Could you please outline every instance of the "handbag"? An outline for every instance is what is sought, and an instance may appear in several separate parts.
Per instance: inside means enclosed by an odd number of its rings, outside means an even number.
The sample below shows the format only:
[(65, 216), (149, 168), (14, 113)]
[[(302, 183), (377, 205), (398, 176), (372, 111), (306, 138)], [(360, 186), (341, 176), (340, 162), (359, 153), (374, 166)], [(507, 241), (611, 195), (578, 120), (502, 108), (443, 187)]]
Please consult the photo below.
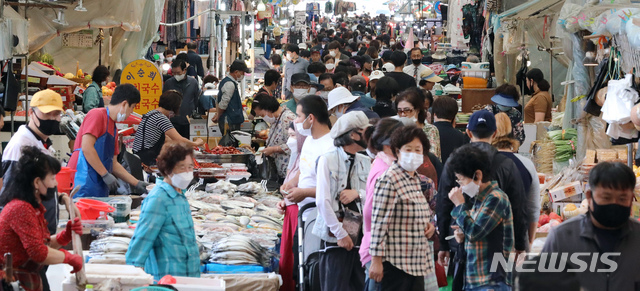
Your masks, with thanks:
[(275, 161), (275, 159), (271, 157), (264, 157), (263, 162), (258, 167), (260, 175), (260, 178), (264, 180), (277, 181), (279, 178), (278, 170)]
[(229, 130), (227, 130), (226, 134), (222, 137), (218, 144), (221, 146), (232, 147), (238, 147), (239, 145), (239, 141), (231, 134)]
[[(339, 203), (340, 209), (335, 212), (337, 219), (342, 223), (342, 227), (346, 230), (355, 246), (359, 246), (361, 242), (362, 234), (363, 215), (358, 212), (345, 207), (340, 201)], [(333, 233), (329, 230), (328, 232), (330, 237), (335, 237)]]

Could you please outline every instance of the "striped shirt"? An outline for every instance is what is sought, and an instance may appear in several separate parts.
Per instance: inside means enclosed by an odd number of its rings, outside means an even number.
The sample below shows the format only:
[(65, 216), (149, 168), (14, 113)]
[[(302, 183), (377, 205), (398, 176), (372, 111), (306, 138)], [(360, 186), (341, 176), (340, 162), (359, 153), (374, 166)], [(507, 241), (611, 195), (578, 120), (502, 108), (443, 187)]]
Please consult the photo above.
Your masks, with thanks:
[[(161, 138), (169, 130), (174, 128), (168, 117), (157, 110), (152, 110), (143, 116), (142, 120), (135, 135), (133, 147), (133, 151), (136, 152), (146, 149), (152, 148)], [(142, 147), (144, 142), (144, 148)]]
[(490, 273), (490, 268), (495, 255), (504, 255), (506, 260), (513, 249), (514, 243), (513, 220), (511, 208), (507, 195), (498, 188), (497, 182), (493, 181), (490, 185), (478, 193), (476, 197), (467, 200), (467, 202), (454, 208), (451, 214), (465, 235), (465, 249), (467, 253), (465, 280), (465, 288), (475, 288), (487, 285), (494, 285), (501, 282), (511, 285), (511, 275), (498, 264), (498, 269)]
[(143, 267), (146, 272), (154, 276), (156, 281), (166, 275), (194, 277), (200, 277), (200, 261), (193, 221), (188, 201), (183, 193), (179, 193), (170, 184), (160, 180), (143, 202), (140, 217), (126, 255), (126, 264), (138, 267)]
[(433, 254), (425, 235), (425, 230), (433, 215), (421, 188), (421, 182), (418, 173), (411, 176), (395, 162), (394, 162), (386, 172), (377, 180), (374, 192), (372, 218), (370, 251), (371, 256), (379, 256), (397, 268), (413, 276), (423, 276), (436, 271), (432, 261), (428, 259)]

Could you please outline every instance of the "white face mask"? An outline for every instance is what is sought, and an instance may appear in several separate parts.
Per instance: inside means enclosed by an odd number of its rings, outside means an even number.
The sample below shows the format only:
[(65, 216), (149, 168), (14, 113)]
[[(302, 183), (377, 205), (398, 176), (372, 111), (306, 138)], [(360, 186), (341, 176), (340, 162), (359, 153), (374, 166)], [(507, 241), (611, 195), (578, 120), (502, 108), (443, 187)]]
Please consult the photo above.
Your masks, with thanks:
[(263, 118), (264, 121), (270, 124), (271, 124), (275, 123), (276, 119), (274, 116), (265, 115)]
[(326, 69), (330, 71), (334, 69), (335, 68), (335, 64), (331, 63), (329, 64), (327, 64), (325, 65)]
[(125, 108), (125, 113), (119, 112), (117, 113), (116, 122), (120, 123), (121, 122), (125, 121), (127, 117), (126, 113), (126, 109)]
[(476, 196), (479, 192), (479, 189), (480, 185), (475, 183), (475, 173), (474, 175), (471, 182), (466, 185), (460, 187), (463, 193), (467, 194), (468, 196), (472, 198)]
[(335, 57), (337, 55), (336, 51), (332, 50), (328, 53), (333, 57)]
[(294, 99), (298, 101), (304, 97), (305, 96), (309, 94), (309, 89), (304, 89), (298, 88), (293, 90), (293, 95)]
[(292, 55), (290, 54), (292, 53), (287, 53), (286, 58), (288, 61), (292, 61), (293, 59)]
[(314, 95), (317, 91), (318, 90), (314, 87), (312, 87), (309, 89), (309, 93), (310, 95)]
[(193, 172), (191, 171), (187, 171), (189, 172), (185, 172), (177, 174), (172, 175), (169, 177), (171, 180), (171, 184), (176, 187), (183, 190), (187, 188), (193, 179)]
[(179, 82), (185, 79), (186, 77), (186, 72), (185, 74), (179, 75), (175, 75), (174, 78), (177, 79), (175, 80)]
[(339, 118), (341, 117), (345, 114), (342, 110), (342, 106), (338, 106), (340, 107), (336, 108), (335, 115), (338, 119)]
[(402, 152), (401, 150), (400, 154), (400, 158), (398, 161), (399, 165), (405, 170), (409, 172), (412, 172), (417, 170), (424, 162), (424, 157), (422, 154), (414, 153)]
[(328, 99), (329, 91), (322, 91), (318, 93), (319, 96), (326, 100)]
[(308, 117), (301, 123), (295, 123), (296, 131), (297, 129), (298, 133), (304, 136), (311, 136), (312, 132), (312, 126), (311, 124), (310, 128), (306, 129), (303, 127), (304, 121), (305, 123), (308, 118)]
[(294, 152), (297, 152), (297, 139), (294, 137), (289, 137), (286, 144), (291, 151), (292, 155), (293, 155)]

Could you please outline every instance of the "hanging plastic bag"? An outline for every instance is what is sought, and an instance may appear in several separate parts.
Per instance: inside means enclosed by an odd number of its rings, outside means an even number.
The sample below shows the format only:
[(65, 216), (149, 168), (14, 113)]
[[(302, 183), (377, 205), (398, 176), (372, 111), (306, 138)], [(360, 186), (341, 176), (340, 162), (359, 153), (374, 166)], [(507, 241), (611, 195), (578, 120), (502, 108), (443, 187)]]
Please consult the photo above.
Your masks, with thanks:
[(231, 134), (229, 130), (227, 130), (227, 132), (221, 139), (218, 144), (221, 146), (234, 147), (238, 147), (239, 145), (239, 141)]

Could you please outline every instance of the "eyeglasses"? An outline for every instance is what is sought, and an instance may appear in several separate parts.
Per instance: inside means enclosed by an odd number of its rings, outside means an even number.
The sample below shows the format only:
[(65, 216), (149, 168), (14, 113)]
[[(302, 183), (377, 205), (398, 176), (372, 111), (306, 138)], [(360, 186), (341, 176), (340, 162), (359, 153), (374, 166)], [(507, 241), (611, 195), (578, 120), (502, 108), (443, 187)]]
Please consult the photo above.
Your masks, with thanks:
[(398, 114), (410, 114), (414, 112), (414, 109), (412, 108), (398, 108), (397, 111)]

